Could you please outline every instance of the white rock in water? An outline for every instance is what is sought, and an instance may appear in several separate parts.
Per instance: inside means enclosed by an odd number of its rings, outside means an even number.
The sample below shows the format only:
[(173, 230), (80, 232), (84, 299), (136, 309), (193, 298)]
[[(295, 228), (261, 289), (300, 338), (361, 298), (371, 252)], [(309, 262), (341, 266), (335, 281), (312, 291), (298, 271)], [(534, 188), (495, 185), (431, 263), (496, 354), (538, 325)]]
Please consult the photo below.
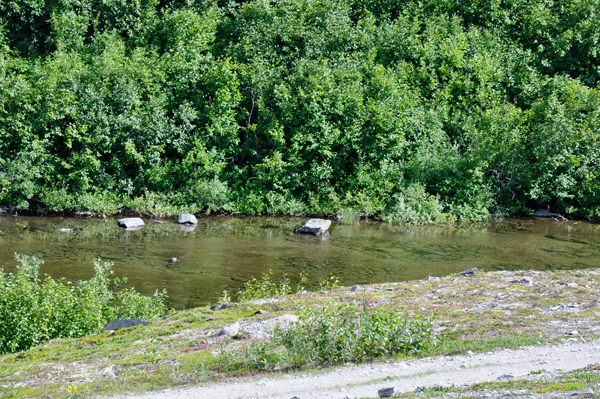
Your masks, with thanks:
[(144, 222), (142, 219), (138, 218), (125, 218), (117, 220), (118, 226), (121, 227), (129, 229), (136, 228), (140, 228), (144, 226)]
[(236, 335), (237, 335), (238, 331), (239, 331), (240, 323), (236, 321), (236, 322), (225, 327), (213, 336), (214, 337), (225, 335), (232, 337)]
[(195, 216), (195, 215), (188, 213), (184, 213), (186, 214), (180, 214), (178, 217), (178, 223), (181, 224), (197, 224), (198, 222), (196, 217)]
[(326, 232), (329, 228), (331, 224), (331, 220), (317, 219), (311, 219), (305, 223), (298, 231), (300, 233), (316, 235), (320, 235)]

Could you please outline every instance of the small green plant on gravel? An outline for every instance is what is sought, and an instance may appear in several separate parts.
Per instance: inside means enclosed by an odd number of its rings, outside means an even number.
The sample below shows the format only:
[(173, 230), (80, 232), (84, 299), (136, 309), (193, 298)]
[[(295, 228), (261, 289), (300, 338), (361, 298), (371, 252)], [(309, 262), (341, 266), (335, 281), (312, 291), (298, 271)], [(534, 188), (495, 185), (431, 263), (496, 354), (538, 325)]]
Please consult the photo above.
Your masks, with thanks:
[(349, 303), (331, 307), (327, 306), (312, 308), (300, 306), (299, 321), (287, 330), (277, 330), (271, 341), (265, 343), (249, 345), (240, 351), (236, 350), (228, 351), (226, 345), (222, 346), (219, 362), (222, 370), (231, 371), (245, 368), (265, 370), (277, 368), (312, 366), (330, 364), (356, 363), (399, 354), (412, 354), (420, 352), (435, 342), (432, 336), (431, 323), (417, 315), (411, 320), (395, 311), (383, 309), (372, 310), (366, 303), (359, 309)]
[(15, 254), (15, 258), (19, 262), (16, 273), (5, 274), (0, 268), (0, 337), (0, 353), (21, 351), (59, 337), (64, 338), (82, 337), (90, 333), (98, 332), (107, 322), (119, 317), (137, 317), (147, 319), (152, 319), (163, 315), (168, 311), (164, 302), (167, 293), (157, 291), (153, 297), (142, 296), (132, 288), (124, 288), (114, 291), (112, 287), (119, 287), (127, 280), (115, 278), (110, 279), (112, 263), (95, 260), (94, 264), (95, 274), (91, 279), (74, 284), (46, 276), (43, 280), (39, 278), (39, 268), (44, 262), (35, 257)]
[(334, 276), (331, 276), (330, 278), (323, 281), (319, 283), (320, 289), (320, 291), (330, 291), (341, 287), (339, 278)]
[(228, 303), (231, 302), (231, 298), (229, 295), (227, 290), (224, 290), (221, 297), (217, 298), (219, 299), (217, 300), (219, 305), (223, 305)]

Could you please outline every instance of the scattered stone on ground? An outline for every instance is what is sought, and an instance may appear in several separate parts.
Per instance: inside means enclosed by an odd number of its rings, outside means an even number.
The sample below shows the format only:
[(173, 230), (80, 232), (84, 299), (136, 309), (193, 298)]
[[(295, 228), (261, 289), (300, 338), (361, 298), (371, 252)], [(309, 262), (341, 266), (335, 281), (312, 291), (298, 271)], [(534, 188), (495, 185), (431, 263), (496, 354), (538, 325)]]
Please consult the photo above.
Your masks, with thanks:
[(165, 221), (161, 220), (154, 220), (153, 223), (156, 224), (162, 224), (166, 223)]
[(423, 279), (423, 280), (428, 281), (438, 281), (442, 280), (438, 277), (430, 276), (428, 274), (428, 276)]
[(237, 321), (223, 328), (212, 337), (217, 337), (222, 336), (224, 335), (232, 337), (237, 335), (239, 331), (240, 323)]
[(122, 218), (117, 221), (118, 226), (123, 228), (130, 229), (134, 229), (143, 227), (145, 225), (144, 221), (140, 218)]
[(62, 228), (58, 229), (59, 232), (70, 233), (74, 232), (73, 231), (72, 229), (68, 228)]
[(322, 235), (324, 233), (328, 230), (331, 224), (331, 220), (319, 219), (309, 219), (298, 231), (299, 233), (315, 235), (316, 236)]
[(249, 334), (251, 338), (258, 339), (263, 339), (272, 337), (277, 327), (283, 330), (289, 329), (293, 324), (298, 322), (298, 317), (290, 314), (286, 314), (281, 316), (260, 322), (252, 324), (243, 328), (243, 331)]
[(174, 257), (172, 258), (171, 258), (168, 260), (172, 263), (176, 263), (178, 259)]
[(378, 396), (382, 398), (391, 397), (397, 395), (401, 393), (397, 388), (393, 387), (389, 387), (387, 388), (383, 388), (378, 390)]
[(478, 271), (478, 269), (477, 268), (473, 268), (466, 270), (459, 273), (458, 274), (462, 276), (466, 276), (475, 275)]
[(212, 305), (210, 309), (214, 311), (223, 310), (228, 308), (230, 306), (227, 304), (224, 304), (220, 305)]
[(356, 292), (357, 291), (365, 289), (359, 285), (355, 285), (350, 288), (350, 291)]
[(532, 280), (530, 278), (526, 277), (519, 279), (510, 281), (513, 283), (516, 283), (524, 285), (532, 286), (533, 284)]
[(115, 331), (123, 328), (127, 328), (139, 325), (147, 325), (151, 323), (142, 320), (138, 318), (118, 318), (108, 323), (103, 327), (102, 332), (111, 331)]
[(190, 224), (194, 225), (198, 223), (197, 219), (194, 214), (186, 213), (184, 214), (180, 214), (178, 217), (178, 224)]

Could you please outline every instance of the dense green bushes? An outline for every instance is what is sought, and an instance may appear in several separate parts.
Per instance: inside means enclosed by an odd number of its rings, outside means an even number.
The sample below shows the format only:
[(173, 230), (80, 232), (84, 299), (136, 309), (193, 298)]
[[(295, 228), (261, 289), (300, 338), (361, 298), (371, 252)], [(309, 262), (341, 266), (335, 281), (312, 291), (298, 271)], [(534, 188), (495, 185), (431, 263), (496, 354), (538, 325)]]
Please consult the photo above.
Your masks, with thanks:
[(376, 0), (293, 0), (233, 2), (185, 1), (11, 0), (0, 5), (0, 201), (23, 209), (116, 211), (124, 206), (147, 212), (214, 211), (220, 209), (249, 213), (331, 213), (353, 208), (391, 221), (415, 223), (453, 219), (474, 220), (550, 206), (556, 211), (589, 218), (600, 218), (600, 46), (599, 1), (494, 0), (466, 3), (442, 0), (419, 2)]
[(0, 269), (0, 353), (21, 351), (58, 337), (81, 337), (88, 334), (99, 332), (106, 323), (119, 317), (137, 317), (147, 319), (155, 318), (166, 313), (164, 301), (165, 293), (157, 293), (152, 297), (141, 296), (131, 288), (124, 288), (114, 292), (112, 286), (121, 284), (122, 280), (109, 278), (111, 263), (96, 260), (94, 264), (95, 275), (92, 279), (74, 284), (55, 280), (47, 275), (43, 281), (38, 278), (39, 267), (43, 262), (34, 257), (15, 255), (20, 264), (15, 274), (5, 274)]

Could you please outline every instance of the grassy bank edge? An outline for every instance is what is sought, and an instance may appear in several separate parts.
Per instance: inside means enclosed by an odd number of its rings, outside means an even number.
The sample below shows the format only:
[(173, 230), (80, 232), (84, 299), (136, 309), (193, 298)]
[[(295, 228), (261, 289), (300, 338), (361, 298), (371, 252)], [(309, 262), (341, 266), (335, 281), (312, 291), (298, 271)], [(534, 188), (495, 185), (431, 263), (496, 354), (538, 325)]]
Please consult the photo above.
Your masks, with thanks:
[[(146, 392), (168, 388), (215, 383), (258, 375), (278, 377), (282, 374), (316, 372), (324, 369), (276, 370), (267, 374), (247, 369), (224, 371), (219, 365), (219, 354), (224, 348), (222, 339), (210, 337), (223, 326), (238, 320), (244, 325), (286, 314), (296, 314), (300, 306), (308, 307), (331, 306), (339, 303), (368, 301), (370, 306), (391, 308), (410, 316), (433, 317), (437, 345), (429, 347), (417, 357), (448, 355), (469, 350), (477, 353), (502, 348), (514, 348), (572, 339), (596, 339), (600, 333), (592, 327), (600, 322), (597, 295), (600, 284), (600, 271), (595, 269), (572, 271), (535, 272), (531, 271), (479, 273), (473, 277), (449, 276), (438, 281), (413, 281), (372, 285), (356, 292), (341, 287), (329, 292), (287, 296), (263, 303), (244, 302), (232, 304), (225, 310), (213, 311), (206, 307), (185, 310), (164, 317), (148, 325), (75, 339), (58, 339), (27, 351), (0, 356), (0, 398), (42, 397), (72, 398)], [(231, 342), (230, 348), (240, 347), (251, 340), (244, 333)], [(399, 356), (385, 360), (394, 361), (408, 358)], [(532, 285), (523, 284), (525, 276), (532, 281)], [(578, 336), (566, 335), (576, 329)]]

